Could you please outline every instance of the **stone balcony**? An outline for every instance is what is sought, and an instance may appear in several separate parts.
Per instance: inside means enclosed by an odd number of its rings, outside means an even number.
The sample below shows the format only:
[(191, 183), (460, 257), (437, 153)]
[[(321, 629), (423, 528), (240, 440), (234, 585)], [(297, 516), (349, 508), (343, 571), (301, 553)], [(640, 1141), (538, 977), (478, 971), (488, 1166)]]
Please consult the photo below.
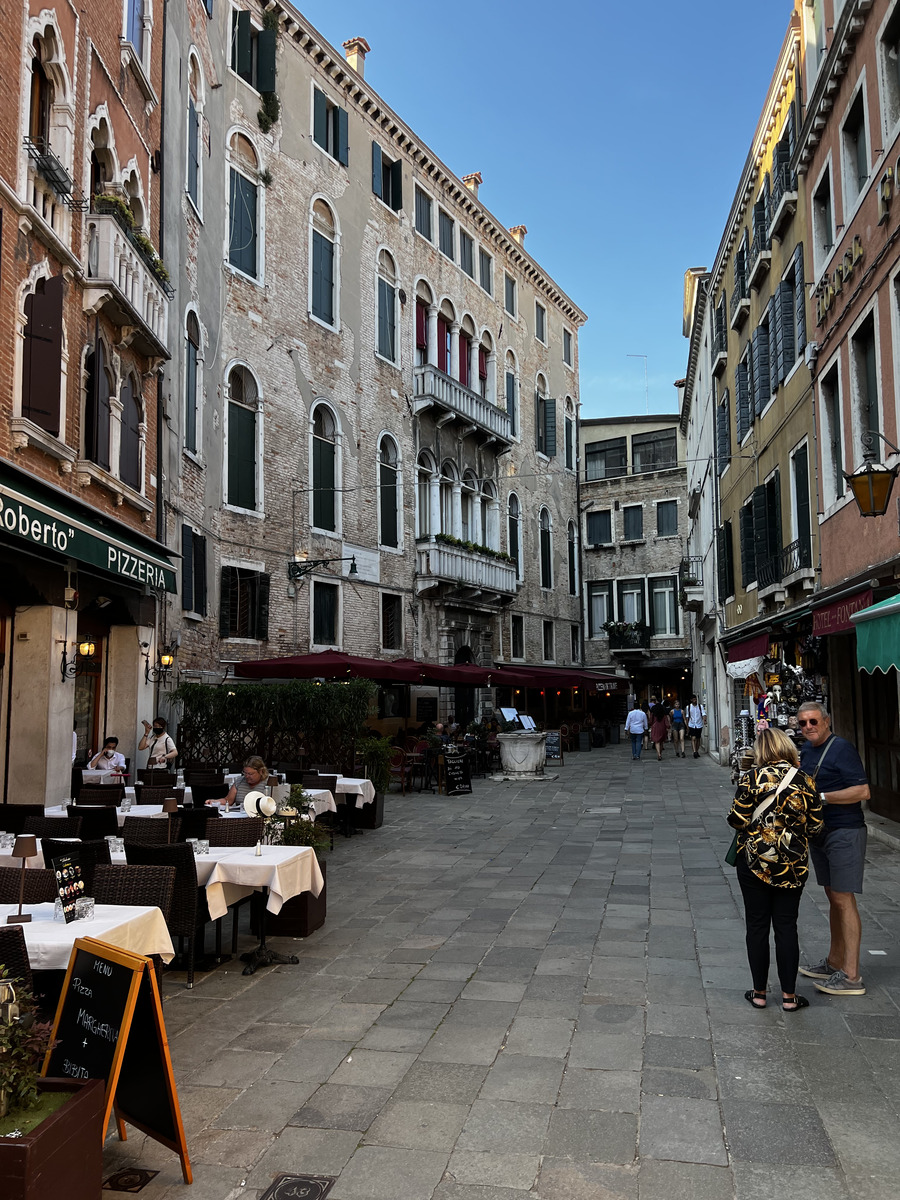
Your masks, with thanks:
[(162, 285), (153, 274), (143, 256), (129, 239), (117, 220), (112, 215), (91, 213), (87, 223), (87, 276), (84, 294), (85, 312), (95, 312), (101, 309), (123, 329), (123, 340), (148, 357), (169, 358), (167, 343), (168, 297)]
[(458, 593), (457, 597), (472, 602), (496, 605), (508, 601), (517, 593), (516, 565), (487, 556), (481, 552), (443, 543), (432, 538), (417, 540), (417, 592), (421, 594), (443, 586)]
[(434, 366), (429, 364), (414, 368), (414, 402), (416, 414), (431, 407), (438, 408), (470, 431), (478, 431), (487, 442), (494, 441), (509, 446), (513, 440), (509, 414)]

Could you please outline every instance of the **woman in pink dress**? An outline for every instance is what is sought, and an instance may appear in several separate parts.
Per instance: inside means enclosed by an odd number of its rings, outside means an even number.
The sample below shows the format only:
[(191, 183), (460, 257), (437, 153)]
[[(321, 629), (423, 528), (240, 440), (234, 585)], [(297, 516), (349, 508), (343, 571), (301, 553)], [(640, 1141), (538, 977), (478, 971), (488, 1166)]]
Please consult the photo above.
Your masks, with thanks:
[(663, 743), (667, 740), (670, 727), (669, 719), (662, 705), (655, 705), (651, 712), (650, 737), (656, 751), (657, 760), (661, 761)]

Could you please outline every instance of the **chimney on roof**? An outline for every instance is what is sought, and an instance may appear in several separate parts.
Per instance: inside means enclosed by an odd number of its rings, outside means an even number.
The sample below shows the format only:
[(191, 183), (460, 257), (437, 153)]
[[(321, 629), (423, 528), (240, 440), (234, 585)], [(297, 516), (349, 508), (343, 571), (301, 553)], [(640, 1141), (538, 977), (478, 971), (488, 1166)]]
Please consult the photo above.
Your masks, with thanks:
[(484, 181), (480, 172), (475, 172), (463, 176), (463, 182), (466, 187), (474, 196), (477, 200), (479, 185)]
[(364, 67), (366, 54), (370, 51), (370, 46), (363, 37), (354, 37), (343, 43), (347, 63), (360, 77), (364, 77)]
[(527, 231), (527, 227), (524, 225), (519, 225), (510, 228), (510, 232), (515, 240), (520, 246), (524, 246), (524, 241)]

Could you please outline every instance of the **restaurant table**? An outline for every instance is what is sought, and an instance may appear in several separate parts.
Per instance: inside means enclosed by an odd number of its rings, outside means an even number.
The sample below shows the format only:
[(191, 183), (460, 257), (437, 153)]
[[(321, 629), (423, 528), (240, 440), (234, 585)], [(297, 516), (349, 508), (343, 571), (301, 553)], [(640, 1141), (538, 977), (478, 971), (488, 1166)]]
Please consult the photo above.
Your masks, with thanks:
[[(133, 803), (128, 810), (116, 807), (117, 821), (120, 828), (124, 825), (125, 817), (130, 816), (154, 817), (163, 815), (162, 805), (145, 805)], [(45, 817), (52, 818), (61, 818), (69, 815), (65, 806), (54, 806), (44, 808)], [(75, 805), (75, 809), (83, 808), (102, 807), (86, 805), (80, 806)], [(134, 789), (126, 788), (126, 797)]]
[[(96, 938), (124, 950), (143, 955), (159, 955), (167, 964), (174, 956), (174, 948), (162, 912), (157, 906), (96, 905), (94, 918), (67, 923), (62, 919), (54, 920), (54, 904), (23, 905), (23, 912), (31, 913), (32, 921), (22, 924), (31, 970), (66, 970), (75, 938), (86, 937)], [(0, 923), (5, 924), (7, 916), (17, 913), (18, 905), (0, 904)]]
[(334, 797), (330, 791), (324, 790), (313, 790), (304, 788), (304, 792), (305, 798), (314, 817), (318, 816), (326, 812), (337, 812), (337, 806)]
[(375, 790), (372, 781), (367, 778), (357, 778), (337, 775), (336, 794), (355, 797), (352, 801), (344, 801), (352, 807), (356, 807), (373, 802), (375, 797)]

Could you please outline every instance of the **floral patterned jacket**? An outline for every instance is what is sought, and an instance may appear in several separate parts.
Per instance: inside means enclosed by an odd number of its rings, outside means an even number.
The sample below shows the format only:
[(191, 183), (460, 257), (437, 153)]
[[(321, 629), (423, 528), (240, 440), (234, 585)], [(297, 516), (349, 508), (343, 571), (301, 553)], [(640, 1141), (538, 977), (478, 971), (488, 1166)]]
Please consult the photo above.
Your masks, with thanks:
[(817, 835), (823, 828), (822, 805), (814, 783), (800, 770), (763, 815), (754, 823), (751, 818), (757, 807), (774, 792), (792, 765), (787, 762), (780, 762), (760, 767), (754, 767), (742, 777), (727, 822), (738, 831), (738, 853), (744, 853), (747, 864), (753, 873), (764, 882), (775, 887), (803, 887), (808, 874), (808, 839)]

